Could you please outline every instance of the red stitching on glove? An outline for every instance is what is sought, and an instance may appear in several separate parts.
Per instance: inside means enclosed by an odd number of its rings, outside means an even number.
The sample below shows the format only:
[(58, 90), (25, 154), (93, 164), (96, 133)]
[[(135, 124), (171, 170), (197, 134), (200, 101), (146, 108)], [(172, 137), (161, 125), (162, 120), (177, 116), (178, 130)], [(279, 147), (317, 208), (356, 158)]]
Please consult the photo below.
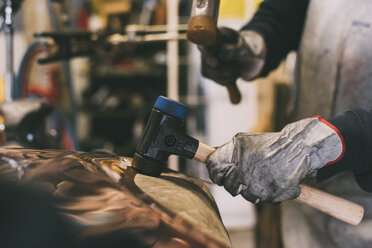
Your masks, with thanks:
[(346, 148), (344, 139), (338, 128), (336, 127), (332, 124), (319, 115), (313, 117), (320, 119), (319, 120), (328, 126), (336, 132), (341, 140), (342, 144), (342, 150), (343, 150), (339, 157), (336, 160), (328, 162), (327, 164), (323, 166), (323, 167), (327, 166), (331, 164), (333, 164), (341, 160), (343, 157), (345, 153)]

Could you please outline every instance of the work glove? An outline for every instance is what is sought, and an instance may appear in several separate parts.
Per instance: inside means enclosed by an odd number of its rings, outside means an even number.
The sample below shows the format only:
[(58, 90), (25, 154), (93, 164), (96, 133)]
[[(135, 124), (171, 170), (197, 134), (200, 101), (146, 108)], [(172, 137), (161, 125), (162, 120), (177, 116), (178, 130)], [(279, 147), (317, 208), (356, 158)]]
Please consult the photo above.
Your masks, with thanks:
[(247, 200), (257, 204), (260, 201), (274, 203), (298, 197), (300, 193), (299, 183), (308, 175), (324, 166), (339, 160), (343, 156), (344, 150), (344, 142), (342, 137), (337, 128), (320, 117), (314, 117), (301, 120), (287, 125), (280, 132), (256, 134), (240, 133), (235, 136), (231, 141), (220, 147), (213, 153), (210, 156), (207, 162), (207, 166), (211, 180), (218, 185), (223, 186), (233, 196), (240, 194)]
[(248, 81), (257, 77), (264, 67), (265, 53), (265, 43), (261, 35), (253, 31), (243, 31), (239, 32), (229, 28), (218, 28), (218, 38), (216, 44), (209, 46), (198, 46), (202, 56), (202, 75), (220, 84), (227, 86), (235, 82), (240, 77)]

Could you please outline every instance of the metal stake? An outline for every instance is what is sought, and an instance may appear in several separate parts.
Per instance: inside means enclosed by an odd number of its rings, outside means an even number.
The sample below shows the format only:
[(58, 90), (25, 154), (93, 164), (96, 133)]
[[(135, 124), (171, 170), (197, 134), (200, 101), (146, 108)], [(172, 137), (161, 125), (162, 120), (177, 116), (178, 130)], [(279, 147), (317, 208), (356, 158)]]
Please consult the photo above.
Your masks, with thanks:
[(6, 3), (5, 9), (4, 24), (5, 25), (4, 30), (6, 37), (6, 65), (7, 63), (6, 72), (6, 101), (9, 102), (13, 100), (14, 77), (13, 60), (13, 15), (12, 2), (11, 0), (7, 0)]

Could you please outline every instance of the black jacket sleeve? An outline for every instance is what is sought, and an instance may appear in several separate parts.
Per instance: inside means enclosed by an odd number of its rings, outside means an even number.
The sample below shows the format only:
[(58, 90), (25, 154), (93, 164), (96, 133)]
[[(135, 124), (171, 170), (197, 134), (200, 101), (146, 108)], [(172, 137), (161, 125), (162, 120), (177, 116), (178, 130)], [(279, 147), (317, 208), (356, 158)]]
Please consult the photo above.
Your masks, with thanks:
[(337, 127), (344, 139), (345, 145), (345, 152), (343, 158), (337, 163), (326, 166), (318, 171), (317, 176), (318, 181), (322, 181), (331, 177), (334, 175), (344, 171), (350, 171), (354, 173), (357, 182), (362, 189), (369, 192), (372, 192), (372, 110), (368, 111), (361, 109), (348, 111), (343, 115), (334, 118), (328, 121), (336, 127)]
[[(252, 30), (261, 34), (265, 40), (267, 48), (266, 63), (261, 76), (266, 76), (269, 72), (277, 67), (281, 61), (290, 51), (298, 48), (302, 35), (307, 9), (309, 4), (309, 0), (264, 0), (259, 9), (252, 19), (247, 25), (243, 26), (242, 30)], [(342, 159), (336, 163), (325, 167), (319, 170), (317, 174), (318, 181), (322, 181), (344, 171), (350, 171), (354, 173), (356, 180), (362, 189), (372, 193), (372, 111), (356, 109), (328, 121), (340, 130), (345, 142), (345, 153)]]
[(260, 76), (265, 76), (272, 70), (276, 68), (284, 57), (292, 50), (297, 50), (300, 41), (309, 0), (265, 0), (260, 6), (260, 7), (250, 22), (241, 29), (244, 30), (252, 30), (261, 34), (265, 40), (267, 49), (266, 62), (265, 66)]

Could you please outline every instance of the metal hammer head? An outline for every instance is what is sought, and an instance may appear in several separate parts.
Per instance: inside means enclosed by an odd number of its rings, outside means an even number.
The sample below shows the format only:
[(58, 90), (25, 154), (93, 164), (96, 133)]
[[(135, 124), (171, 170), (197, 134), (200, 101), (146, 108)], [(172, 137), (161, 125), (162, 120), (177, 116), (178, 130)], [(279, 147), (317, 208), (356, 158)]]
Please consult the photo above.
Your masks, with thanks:
[(172, 154), (183, 156), (189, 158), (193, 158), (198, 148), (199, 141), (184, 134), (183, 131), (184, 121), (186, 117), (187, 110), (186, 106), (167, 98), (160, 96), (153, 107), (150, 117), (142, 137), (134, 155), (132, 165), (138, 172), (152, 176), (159, 176), (164, 168), (165, 168), (168, 157)]
[(217, 36), (217, 22), (220, 0), (193, 0), (192, 10), (188, 26), (187, 35), (188, 40), (198, 45), (207, 46), (211, 45), (216, 42)]

